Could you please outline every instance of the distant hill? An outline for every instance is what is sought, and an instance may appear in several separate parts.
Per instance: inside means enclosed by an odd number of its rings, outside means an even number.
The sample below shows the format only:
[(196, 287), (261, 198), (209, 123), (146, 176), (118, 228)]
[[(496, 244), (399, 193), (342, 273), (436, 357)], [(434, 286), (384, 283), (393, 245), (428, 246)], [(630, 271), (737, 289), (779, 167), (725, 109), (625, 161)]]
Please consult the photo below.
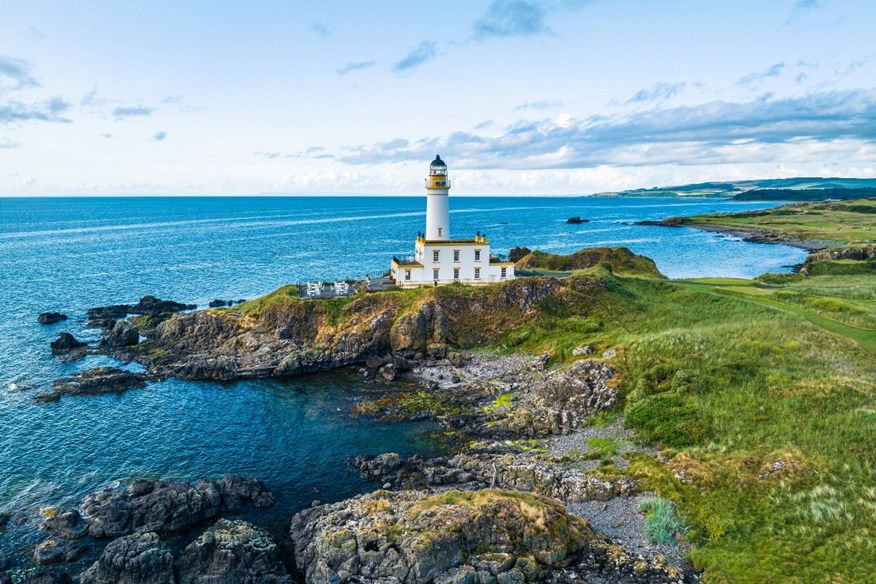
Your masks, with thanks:
[(840, 199), (873, 196), (876, 188), (876, 179), (844, 178), (798, 177), (794, 178), (695, 183), (687, 185), (597, 193), (593, 196), (608, 197), (697, 197), (732, 198), (739, 200), (820, 200), (832, 198)]

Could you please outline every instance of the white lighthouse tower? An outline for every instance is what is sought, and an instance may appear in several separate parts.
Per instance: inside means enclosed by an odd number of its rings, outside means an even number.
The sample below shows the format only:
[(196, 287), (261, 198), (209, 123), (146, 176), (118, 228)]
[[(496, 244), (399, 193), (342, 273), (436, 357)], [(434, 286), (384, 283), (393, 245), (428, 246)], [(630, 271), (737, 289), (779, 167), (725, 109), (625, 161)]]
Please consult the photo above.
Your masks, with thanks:
[(445, 241), (450, 239), (449, 222), (449, 197), (450, 181), (448, 177), (446, 165), (438, 154), (434, 161), (430, 164), (429, 175), (426, 179), (427, 204), (426, 219), (426, 239), (432, 241)]
[(485, 234), (478, 232), (473, 239), (450, 239), (449, 196), (450, 182), (445, 162), (438, 155), (430, 165), (426, 185), (426, 232), (417, 234), (414, 256), (407, 259), (392, 258), (391, 275), (397, 285), (404, 288), (431, 285), (440, 285), (456, 283), (478, 285), (515, 279), (514, 264), (506, 259), (491, 255), (489, 243)]

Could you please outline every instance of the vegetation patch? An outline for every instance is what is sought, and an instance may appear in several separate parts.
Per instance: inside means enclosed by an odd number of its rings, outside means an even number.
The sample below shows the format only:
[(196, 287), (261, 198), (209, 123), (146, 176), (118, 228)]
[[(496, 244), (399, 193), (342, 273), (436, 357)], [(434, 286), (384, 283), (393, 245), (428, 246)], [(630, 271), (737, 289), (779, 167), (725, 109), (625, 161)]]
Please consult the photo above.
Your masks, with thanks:
[(684, 526), (677, 516), (675, 506), (667, 500), (656, 497), (651, 497), (642, 500), (639, 505), (638, 510), (645, 515), (645, 529), (644, 534), (647, 540), (657, 544), (670, 545), (677, 544), (676, 536), (683, 532)]

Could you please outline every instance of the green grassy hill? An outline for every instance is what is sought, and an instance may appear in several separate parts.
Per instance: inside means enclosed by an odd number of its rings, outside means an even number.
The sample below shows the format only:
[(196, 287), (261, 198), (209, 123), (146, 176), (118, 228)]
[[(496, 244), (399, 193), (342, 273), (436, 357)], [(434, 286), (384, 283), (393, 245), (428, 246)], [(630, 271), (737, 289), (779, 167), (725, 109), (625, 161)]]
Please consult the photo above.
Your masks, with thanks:
[[(873, 195), (876, 188), (876, 179), (803, 177), (798, 178), (708, 182), (665, 187), (596, 193), (595, 196), (608, 197), (703, 197), (732, 198), (742, 200), (822, 200), (834, 198), (854, 198)], [(864, 191), (853, 192), (860, 189)]]

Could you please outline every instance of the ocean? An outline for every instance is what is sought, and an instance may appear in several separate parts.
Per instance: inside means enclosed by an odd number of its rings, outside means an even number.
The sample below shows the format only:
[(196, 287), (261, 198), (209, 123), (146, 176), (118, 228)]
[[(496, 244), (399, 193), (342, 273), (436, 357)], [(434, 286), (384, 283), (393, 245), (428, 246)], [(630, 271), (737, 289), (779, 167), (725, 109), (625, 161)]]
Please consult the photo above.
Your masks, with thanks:
[[(332, 502), (374, 487), (345, 462), (351, 456), (389, 451), (430, 454), (440, 451), (431, 422), (383, 424), (350, 415), (357, 400), (375, 388), (364, 385), (352, 371), (295, 378), (223, 383), (169, 380), (120, 395), (68, 398), (49, 404), (36, 404), (32, 397), (60, 376), (102, 365), (119, 365), (106, 357), (93, 356), (68, 364), (51, 355), (48, 344), (63, 330), (95, 343), (100, 331), (85, 328), (86, 308), (136, 301), (147, 294), (205, 307), (211, 299), (253, 298), (289, 283), (383, 275), (392, 257), (412, 255), (416, 232), (425, 229), (425, 199), (420, 197), (59, 198), (37, 199), (0, 198), (0, 289), (3, 293), (0, 326), (0, 509), (30, 512), (34, 524), (41, 506), (76, 505), (85, 493), (135, 477), (195, 479), (233, 473), (261, 477), (279, 496), (272, 516), (286, 519), (315, 499)], [(762, 209), (777, 203), (690, 199), (612, 199), (543, 197), (483, 198), (457, 196), (451, 199), (451, 236), (470, 237), (478, 230), (487, 235), (495, 252), (505, 253), (516, 244), (564, 254), (588, 246), (624, 246), (653, 258), (668, 277), (720, 276), (753, 277), (768, 271), (787, 271), (805, 258), (805, 252), (792, 247), (746, 243), (732, 236), (687, 229), (635, 226), (634, 221), (704, 213)], [(34, 542), (30, 535), (0, 537), (0, 551), (15, 554)], [(67, 313), (71, 319), (48, 327), (37, 323), (36, 316), (46, 310)], [(591, 222), (572, 226), (564, 221), (575, 214)]]

